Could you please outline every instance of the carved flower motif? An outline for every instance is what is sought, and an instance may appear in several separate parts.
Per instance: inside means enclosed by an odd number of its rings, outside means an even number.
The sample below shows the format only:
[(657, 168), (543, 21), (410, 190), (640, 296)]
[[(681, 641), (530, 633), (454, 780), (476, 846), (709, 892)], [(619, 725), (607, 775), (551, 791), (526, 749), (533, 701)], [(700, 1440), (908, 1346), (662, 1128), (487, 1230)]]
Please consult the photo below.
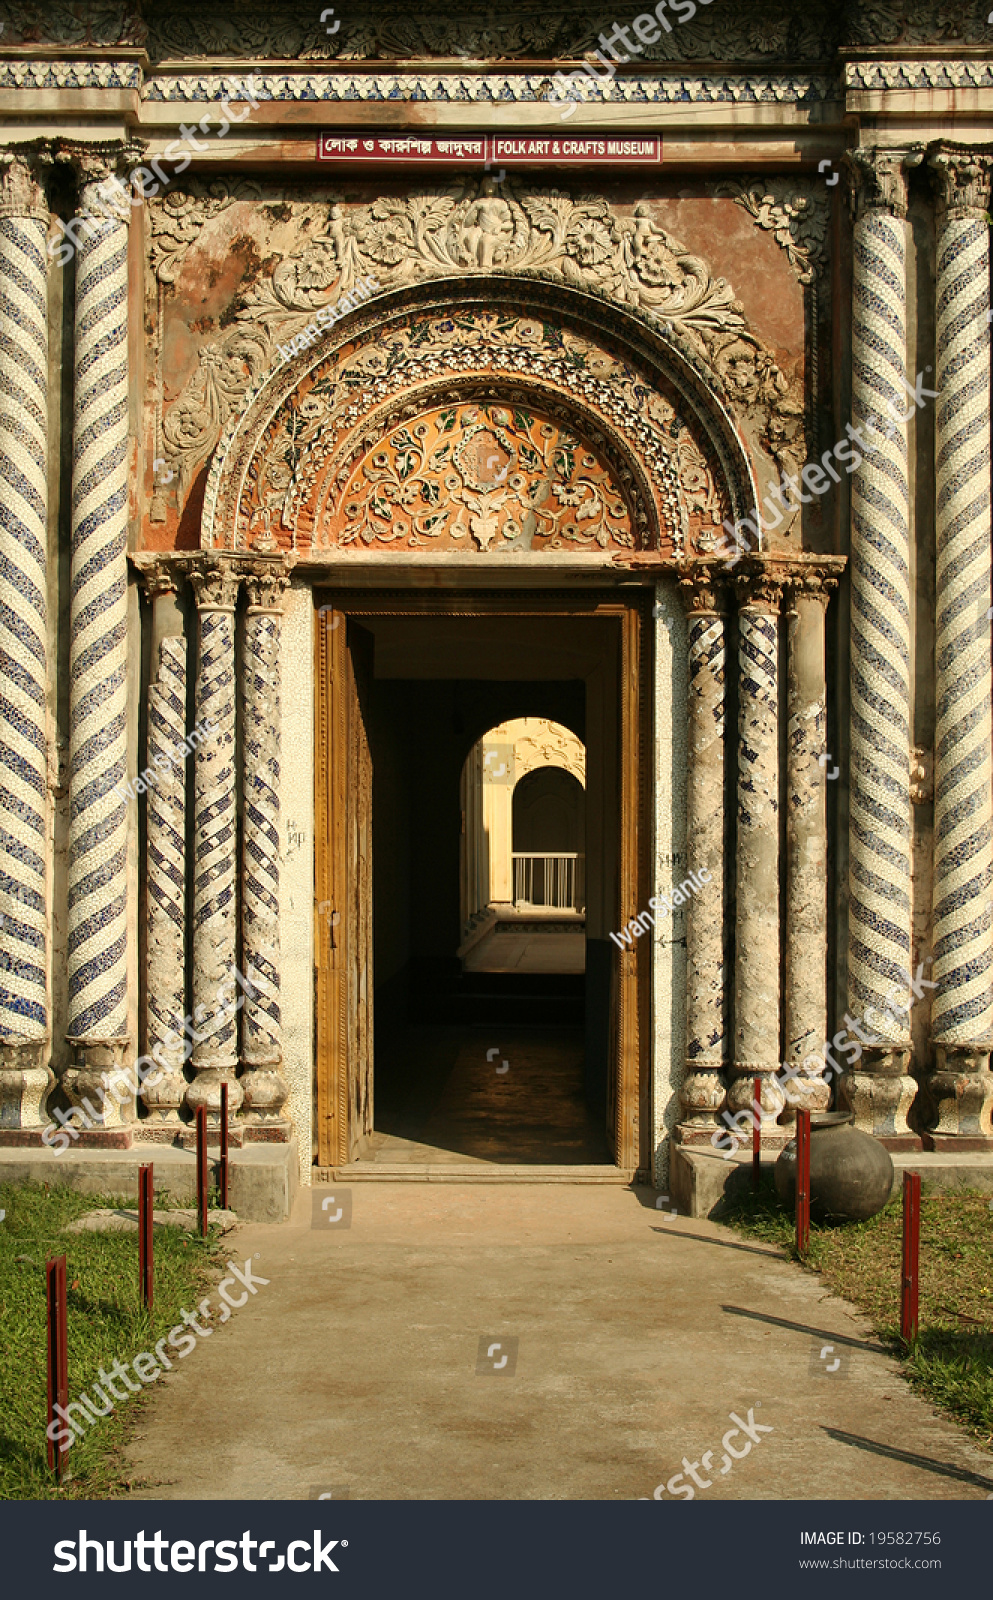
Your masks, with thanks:
[(521, 342), (534, 345), (539, 345), (543, 342), (544, 336), (543, 325), (539, 322), (523, 319), (517, 323), (517, 335)]
[(641, 280), (650, 287), (676, 287), (682, 284), (683, 276), (675, 256), (661, 236), (651, 235), (640, 239), (636, 245), (635, 266)]
[(609, 229), (601, 222), (594, 218), (580, 218), (571, 225), (567, 237), (567, 248), (583, 267), (597, 267), (610, 258), (613, 250), (613, 243)]
[(381, 201), (374, 208), (377, 219), (370, 222), (364, 232), (363, 243), (365, 251), (372, 259), (385, 265), (396, 265), (408, 254), (413, 244), (413, 234), (409, 220), (397, 203)]

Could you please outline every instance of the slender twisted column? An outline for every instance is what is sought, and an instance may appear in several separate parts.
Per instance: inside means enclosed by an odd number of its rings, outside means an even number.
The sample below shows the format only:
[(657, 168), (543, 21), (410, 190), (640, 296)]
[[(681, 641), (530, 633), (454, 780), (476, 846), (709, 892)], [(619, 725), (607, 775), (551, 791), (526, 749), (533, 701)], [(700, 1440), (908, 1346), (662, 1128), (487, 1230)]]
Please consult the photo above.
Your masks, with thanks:
[(880, 1137), (909, 1138), (907, 1115), (917, 1088), (909, 1073), (911, 1057), (909, 1019), (893, 1015), (885, 1003), (892, 991), (905, 999), (911, 958), (910, 635), (910, 511), (906, 422), (906, 282), (905, 241), (908, 166), (921, 160), (914, 152), (862, 150), (851, 153), (857, 210), (854, 239), (853, 420), (857, 431), (874, 418), (867, 452), (852, 478), (849, 997), (852, 1012), (881, 1043), (864, 1047), (859, 1069), (847, 1084), (858, 1126)]
[(786, 943), (784, 981), (785, 1060), (809, 1065), (806, 1073), (794, 1081), (781, 1122), (792, 1125), (798, 1105), (814, 1111), (828, 1108), (831, 1087), (824, 1081), (823, 1046), (827, 1037), (827, 783), (838, 776), (836, 765), (818, 759), (826, 754), (825, 613), (834, 581), (816, 570), (793, 579), (787, 612), (787, 642)]
[(937, 1148), (962, 1148), (962, 1140), (992, 1142), (993, 1077), (988, 1070), (993, 1033), (993, 923), (989, 899), (993, 882), (993, 794), (991, 790), (991, 651), (987, 613), (991, 599), (989, 225), (991, 156), (944, 145), (930, 157), (938, 191), (936, 472), (937, 484), (935, 813), (933, 903), (934, 977), (939, 986), (932, 999), (931, 1026), (937, 1065), (927, 1084), (939, 1118), (929, 1140)]
[[(128, 224), (111, 213), (99, 231), (80, 240), (76, 255), (74, 445), (73, 449), (70, 622), (70, 807), (68, 869), (68, 946), (69, 1040), (78, 1050), (76, 1069), (65, 1073), (65, 1087), (74, 1103), (100, 1094), (107, 1071), (122, 1063), (128, 1042), (127, 947), (127, 804), (116, 787), (126, 783), (127, 729), (126, 651), (127, 647), (128, 391), (127, 378)], [(98, 152), (76, 155), (84, 180), (80, 198), (81, 210), (100, 210), (98, 190), (114, 164)], [(116, 1097), (105, 1099), (103, 1123), (115, 1126), (123, 1121)]]
[(185, 1016), (186, 894), (186, 758), (187, 644), (183, 633), (164, 631), (183, 627), (176, 606), (177, 574), (163, 563), (142, 570), (144, 583), (153, 605), (153, 650), (157, 657), (157, 673), (147, 693), (147, 762), (154, 775), (146, 800), (146, 876), (147, 942), (146, 1051), (166, 1067), (160, 1080), (154, 1072), (141, 1091), (151, 1126), (165, 1124), (176, 1131), (186, 1090), (183, 1041), (175, 1039)]
[(0, 822), (0, 1127), (12, 1129), (37, 1128), (46, 1124), (45, 1101), (55, 1079), (49, 1068), (49, 1032), (46, 847), (48, 838), (46, 553), (47, 513), (48, 363), (46, 241), (48, 210), (35, 168), (48, 157), (44, 148), (28, 158), (20, 153), (0, 155), (0, 347), (5, 375), (0, 400)]
[(289, 1093), (281, 1074), (279, 882), (279, 789), (281, 728), (280, 643), (281, 600), (288, 580), (278, 559), (255, 563), (246, 583), (249, 603), (246, 611), (243, 682), (243, 792), (244, 796), (242, 944), (246, 973), (256, 987), (245, 998), (242, 1036), (244, 1112), (246, 1122), (264, 1125), (271, 1137), (277, 1129), (288, 1135), (289, 1125), (279, 1116)]
[(229, 564), (218, 558), (204, 559), (190, 572), (199, 614), (199, 659), (195, 695), (196, 722), (217, 729), (195, 752), (193, 981), (195, 1039), (192, 1065), (197, 1076), (186, 1093), (191, 1111), (202, 1105), (219, 1118), (221, 1081), (229, 1083), (229, 1111), (234, 1114), (243, 1099), (237, 1077), (237, 1024), (232, 1002), (237, 992), (231, 978), (236, 958), (236, 815), (234, 623), (239, 577)]
[(779, 869), (778, 621), (781, 602), (781, 579), (751, 563), (736, 580), (740, 597), (738, 617), (739, 719), (737, 794), (735, 1018), (735, 1056), (728, 1105), (735, 1113), (752, 1103), (754, 1076), (761, 1075), (762, 1138), (770, 1145), (785, 1141), (785, 1135), (774, 1126), (785, 1101), (781, 1090), (768, 1081), (779, 1068), (780, 1010)]
[(724, 1073), (726, 1055), (725, 939), (723, 909), (725, 814), (725, 642), (724, 593), (706, 570), (680, 581), (680, 592), (688, 613), (689, 659), (688, 718), (687, 843), (688, 870), (710, 874), (699, 894), (691, 896), (686, 910), (687, 971), (685, 1076), (680, 1091), (681, 1117), (675, 1135), (680, 1144), (709, 1143), (725, 1100)]

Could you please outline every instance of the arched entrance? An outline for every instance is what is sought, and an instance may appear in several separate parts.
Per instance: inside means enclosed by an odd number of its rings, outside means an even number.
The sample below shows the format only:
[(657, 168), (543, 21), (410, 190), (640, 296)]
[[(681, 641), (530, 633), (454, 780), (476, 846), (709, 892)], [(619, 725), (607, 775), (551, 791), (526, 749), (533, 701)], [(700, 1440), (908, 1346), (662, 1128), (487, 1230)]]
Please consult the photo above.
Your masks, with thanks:
[[(624, 1171), (648, 1170), (651, 1159), (648, 952), (615, 953), (608, 934), (648, 902), (651, 666), (646, 582), (678, 569), (689, 543), (748, 505), (750, 476), (733, 426), (687, 355), (615, 308), (597, 304), (594, 326), (589, 297), (546, 284), (479, 277), (380, 297), (318, 356), (297, 357), (254, 393), (214, 459), (204, 501), (205, 540), (247, 553), (288, 557), (315, 592), (317, 697), (315, 826), (317, 1002), (315, 1156), (320, 1167), (338, 1169), (362, 1158), (376, 1132), (375, 1067), (383, 1021), (402, 994), (435, 1004), (459, 951), (458, 836), (443, 819), (446, 807), (457, 811), (458, 773), (472, 744), (494, 723), (493, 708), (471, 729), (457, 703), (479, 683), (581, 685), (588, 755), (587, 835), (598, 839), (596, 872), (586, 851), (585, 1095), (603, 1117), (613, 1161)], [(433, 683), (436, 729), (463, 721), (454, 773), (436, 765), (403, 811), (377, 806), (376, 794), (401, 787), (405, 768), (382, 728), (414, 694), (408, 686), (385, 698), (380, 682)], [(420, 808), (418, 835), (399, 876), (382, 865), (400, 853), (410, 803)], [(455, 891), (439, 915), (425, 913), (445, 873), (454, 873)], [(533, 701), (508, 703), (501, 714), (555, 714)], [(385, 906), (380, 883), (394, 880), (403, 916)], [(409, 745), (414, 713), (396, 735)], [(616, 588), (627, 572), (636, 574), (626, 595)]]

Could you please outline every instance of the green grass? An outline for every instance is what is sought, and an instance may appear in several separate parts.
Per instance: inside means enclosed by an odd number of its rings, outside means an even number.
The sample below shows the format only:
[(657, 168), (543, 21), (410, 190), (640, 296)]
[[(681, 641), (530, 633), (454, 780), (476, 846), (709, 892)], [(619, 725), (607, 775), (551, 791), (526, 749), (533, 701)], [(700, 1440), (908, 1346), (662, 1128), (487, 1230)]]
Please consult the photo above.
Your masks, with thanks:
[[(919, 1339), (909, 1351), (900, 1338), (900, 1299), (902, 1203), (897, 1199), (867, 1223), (810, 1226), (810, 1247), (803, 1264), (818, 1274), (834, 1292), (861, 1309), (877, 1334), (899, 1359), (906, 1379), (935, 1405), (965, 1425), (979, 1444), (993, 1451), (993, 1212), (989, 1195), (973, 1192), (922, 1197), (919, 1296)], [(795, 1223), (768, 1182), (756, 1196), (747, 1191), (724, 1207), (719, 1219), (747, 1236), (775, 1244), (794, 1255)]]
[[(137, 1352), (148, 1350), (179, 1321), (182, 1307), (192, 1312), (214, 1279), (220, 1258), (215, 1235), (204, 1240), (173, 1227), (154, 1229), (154, 1308), (151, 1318), (140, 1303), (138, 1232), (66, 1234), (65, 1225), (87, 1212), (102, 1206), (136, 1208), (135, 1200), (80, 1195), (65, 1189), (0, 1185), (0, 1209), (7, 1211), (0, 1230), (0, 1499), (57, 1499), (108, 1498), (129, 1490), (119, 1459), (142, 1395), (116, 1402), (114, 1412), (96, 1422), (62, 1457), (64, 1477), (60, 1488), (48, 1468), (46, 1454), (46, 1259), (65, 1253), (67, 1261), (68, 1353), (69, 1398), (74, 1401), (116, 1358), (126, 1365)], [(170, 1204), (165, 1196), (155, 1196), (157, 1209)]]

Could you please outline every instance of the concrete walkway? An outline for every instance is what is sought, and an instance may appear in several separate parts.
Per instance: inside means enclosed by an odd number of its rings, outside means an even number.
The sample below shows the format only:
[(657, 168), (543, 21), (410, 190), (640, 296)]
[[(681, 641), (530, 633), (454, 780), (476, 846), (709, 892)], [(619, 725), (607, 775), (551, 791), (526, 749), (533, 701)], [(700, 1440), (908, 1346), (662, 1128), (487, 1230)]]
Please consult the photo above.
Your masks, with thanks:
[[(606, 1185), (439, 1185), (383, 1182), (336, 1189), (303, 1191), (290, 1225), (245, 1225), (226, 1238), (228, 1257), (270, 1280), (148, 1394), (125, 1467), (145, 1480), (135, 1497), (153, 1499), (297, 1499), (327, 1494), (362, 1499), (638, 1499), (682, 1472), (684, 1455), (710, 1487), (695, 1489), (698, 1499), (983, 1499), (993, 1493), (993, 1460), (912, 1394), (849, 1308), (776, 1252), (749, 1244), (710, 1223), (657, 1211), (653, 1192)], [(768, 1431), (750, 1445), (729, 1414), (748, 1420)]]

